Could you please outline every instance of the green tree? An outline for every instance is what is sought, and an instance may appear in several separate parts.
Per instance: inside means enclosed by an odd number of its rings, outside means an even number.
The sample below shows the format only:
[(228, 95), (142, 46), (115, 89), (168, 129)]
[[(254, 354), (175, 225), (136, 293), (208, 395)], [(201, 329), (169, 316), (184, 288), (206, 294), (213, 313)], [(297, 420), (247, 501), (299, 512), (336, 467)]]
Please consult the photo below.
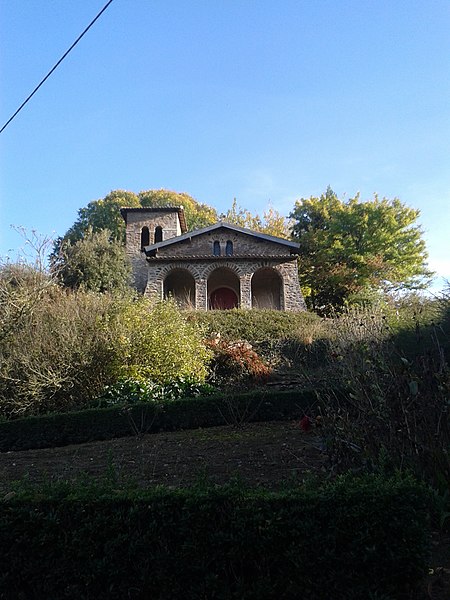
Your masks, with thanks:
[(426, 267), (427, 254), (421, 228), (416, 223), (420, 212), (405, 205), (399, 200), (380, 199), (376, 194), (373, 200), (362, 202), (359, 195), (346, 201), (341, 201), (329, 187), (324, 195), (298, 200), (290, 216), (293, 220), (293, 238), (300, 243), (299, 277), (303, 292), (311, 308), (324, 311), (341, 307), (354, 295), (377, 290), (390, 291), (404, 289), (421, 289), (426, 287), (432, 274)]
[(110, 240), (125, 244), (125, 224), (120, 212), (120, 208), (125, 207), (137, 208), (146, 207), (184, 206), (188, 230), (204, 227), (217, 221), (217, 214), (214, 208), (198, 202), (186, 193), (179, 193), (168, 190), (161, 189), (144, 191), (137, 194), (128, 191), (120, 190), (111, 191), (105, 198), (92, 201), (85, 207), (78, 210), (78, 218), (65, 234), (55, 242), (53, 255), (58, 257), (61, 247), (69, 241), (73, 243), (84, 238), (85, 234), (89, 229), (95, 232), (107, 229), (110, 233)]
[(187, 230), (192, 230), (202, 228), (217, 222), (218, 218), (216, 210), (209, 205), (200, 203), (185, 192), (180, 193), (164, 189), (141, 191), (138, 196), (141, 207), (183, 206), (186, 218)]
[(99, 292), (122, 292), (129, 289), (131, 274), (131, 266), (126, 255), (124, 246), (117, 241), (111, 241), (112, 234), (107, 228), (95, 232), (89, 227), (83, 238), (73, 242), (69, 240), (61, 245), (58, 256), (53, 255), (52, 264), (52, 269), (59, 281), (66, 287), (73, 289), (81, 289)]
[(132, 207), (136, 208), (141, 206), (137, 195), (132, 192), (121, 190), (116, 190), (110, 192), (105, 198), (92, 201), (85, 207), (79, 209), (77, 219), (64, 236), (56, 241), (55, 248), (56, 253), (62, 244), (68, 241), (75, 242), (83, 238), (89, 228), (94, 232), (106, 229), (109, 230), (112, 239), (125, 243), (125, 224), (120, 212), (120, 207)]
[(277, 210), (270, 206), (268, 210), (264, 212), (262, 217), (258, 214), (253, 215), (250, 211), (239, 206), (234, 198), (232, 206), (225, 214), (221, 215), (222, 220), (229, 223), (256, 231), (269, 235), (286, 239), (290, 237), (289, 225), (287, 219), (280, 214)]

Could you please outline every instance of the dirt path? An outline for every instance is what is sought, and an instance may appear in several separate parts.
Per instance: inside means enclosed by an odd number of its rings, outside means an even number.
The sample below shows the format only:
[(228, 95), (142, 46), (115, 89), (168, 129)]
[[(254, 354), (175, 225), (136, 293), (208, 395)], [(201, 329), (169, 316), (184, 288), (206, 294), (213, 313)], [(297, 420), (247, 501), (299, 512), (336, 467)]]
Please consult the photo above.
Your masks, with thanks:
[(213, 483), (224, 483), (236, 477), (249, 484), (276, 487), (287, 479), (301, 478), (308, 472), (326, 472), (326, 459), (320, 450), (320, 441), (316, 436), (303, 432), (297, 423), (290, 422), (251, 423), (239, 429), (228, 426), (168, 433), (162, 433), (48, 449), (32, 450), (0, 454), (0, 488), (6, 490), (10, 481), (26, 477), (33, 482), (56, 478), (71, 479), (82, 473), (99, 476), (114, 472), (120, 479), (131, 479), (143, 485), (160, 484), (175, 486), (184, 486), (206, 478)]

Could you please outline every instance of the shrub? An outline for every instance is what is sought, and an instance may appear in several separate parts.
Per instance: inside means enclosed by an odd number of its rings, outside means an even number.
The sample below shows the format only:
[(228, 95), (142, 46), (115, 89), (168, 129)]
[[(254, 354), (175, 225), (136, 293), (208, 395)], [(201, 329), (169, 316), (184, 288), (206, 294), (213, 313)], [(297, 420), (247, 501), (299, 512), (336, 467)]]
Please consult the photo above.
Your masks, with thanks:
[(148, 433), (232, 424), (238, 424), (242, 422), (299, 419), (316, 403), (317, 397), (314, 390), (281, 392), (250, 392), (242, 394), (223, 394), (174, 399), (161, 399), (156, 402), (127, 402), (129, 398), (123, 397), (122, 403), (104, 408), (92, 408), (74, 412), (36, 416), (0, 422), (0, 451), (23, 450), (34, 448), (43, 448), (130, 436), (139, 433)]
[[(54, 410), (70, 410), (85, 403), (93, 396), (98, 395), (106, 383), (112, 382), (115, 376), (114, 355), (111, 333), (106, 326), (113, 307), (111, 298), (86, 293), (68, 294), (55, 285), (47, 282), (45, 289), (22, 281), (19, 288), (9, 295), (1, 310), (6, 332), (0, 340), (0, 357), (2, 372), (0, 383), (0, 414), (5, 417), (17, 417), (21, 415), (42, 413)], [(19, 300), (24, 309), (16, 312), (11, 309)]]
[(308, 312), (292, 313), (280, 311), (260, 309), (245, 310), (241, 309), (234, 309), (225, 311), (193, 311), (188, 314), (188, 319), (198, 323), (203, 327), (209, 335), (219, 333), (224, 340), (245, 340), (252, 343), (277, 339), (294, 339), (300, 342), (310, 343), (310, 340), (323, 336), (322, 319), (313, 313)]
[(138, 402), (157, 402), (175, 400), (188, 397), (206, 396), (215, 392), (215, 388), (208, 383), (200, 382), (190, 377), (183, 378), (179, 376), (166, 384), (162, 384), (151, 381), (145, 381), (134, 379), (129, 379), (123, 378), (111, 386), (107, 386), (100, 397), (91, 404), (102, 407), (107, 406), (130, 404)]
[(67, 484), (47, 485), (42, 488), (18, 488), (0, 503), (0, 550), (2, 557), (0, 584), (5, 599), (22, 598), (137, 599), (214, 598), (248, 600), (295, 599), (300, 598), (346, 600), (387, 597), (400, 598), (405, 591), (416, 586), (426, 572), (427, 540), (426, 490), (409, 478), (346, 478), (334, 482), (304, 489), (296, 488), (281, 492), (267, 492), (261, 489), (247, 490), (238, 487), (174, 490), (159, 488), (143, 491), (118, 489), (114, 480), (102, 486), (85, 480), (75, 487)]
[(211, 371), (210, 377), (212, 382), (219, 386), (230, 386), (245, 383), (260, 384), (265, 382), (271, 374), (272, 370), (269, 366), (264, 363), (257, 353), (248, 342), (242, 341), (225, 341), (216, 336), (206, 340), (206, 345), (213, 351), (213, 356), (210, 367)]
[(118, 336), (115, 344), (120, 364), (119, 375), (123, 377), (155, 382), (164, 384), (182, 378), (193, 378), (198, 381), (204, 381), (208, 372), (207, 366), (212, 354), (204, 345), (202, 331), (195, 323), (188, 322), (184, 315), (172, 300), (152, 304), (149, 300), (142, 298), (132, 303), (125, 301), (118, 316), (117, 329)]
[(323, 424), (332, 460), (339, 469), (369, 467), (377, 469), (381, 462), (383, 467), (408, 468), (442, 490), (448, 489), (450, 478), (450, 430), (449, 423), (450, 371), (439, 339), (443, 332), (439, 324), (421, 327), (418, 320), (412, 331), (393, 334), (382, 315), (349, 312), (334, 323), (338, 330), (333, 340), (330, 354), (331, 366), (335, 371), (335, 377), (340, 379), (348, 392), (345, 399), (323, 392)]
[(0, 267), (0, 417), (15, 418), (26, 415), (81, 408), (100, 395), (105, 386), (112, 385), (121, 377), (132, 377), (164, 384), (181, 379), (192, 378), (201, 383), (205, 379), (210, 352), (204, 346), (202, 333), (196, 324), (189, 323), (173, 303), (165, 302), (152, 307), (147, 300), (81, 291), (73, 292), (62, 289), (44, 270), (21, 264)]

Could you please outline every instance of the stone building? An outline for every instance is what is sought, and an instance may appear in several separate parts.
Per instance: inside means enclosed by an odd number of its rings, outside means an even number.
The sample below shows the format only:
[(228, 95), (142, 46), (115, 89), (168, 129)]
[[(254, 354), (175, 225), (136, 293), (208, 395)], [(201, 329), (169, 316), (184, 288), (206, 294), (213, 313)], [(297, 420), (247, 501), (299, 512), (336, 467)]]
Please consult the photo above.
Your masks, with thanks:
[(297, 266), (298, 245), (293, 242), (222, 222), (201, 229), (187, 232), (183, 207), (165, 207), (161, 208), (121, 208), (121, 214), (126, 224), (126, 248), (132, 264), (135, 287), (145, 295), (161, 298), (172, 296), (183, 306), (202, 310), (235, 308), (266, 308), (289, 311), (305, 311), (305, 305), (299, 286)]

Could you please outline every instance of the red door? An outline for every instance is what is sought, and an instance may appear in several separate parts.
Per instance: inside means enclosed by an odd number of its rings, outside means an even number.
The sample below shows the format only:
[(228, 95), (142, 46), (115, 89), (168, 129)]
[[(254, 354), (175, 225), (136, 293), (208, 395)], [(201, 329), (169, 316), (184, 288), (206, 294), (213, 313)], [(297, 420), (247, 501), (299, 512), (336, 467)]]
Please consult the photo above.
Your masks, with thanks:
[(238, 299), (236, 293), (231, 289), (222, 287), (215, 290), (211, 293), (210, 300), (210, 309), (216, 310), (221, 309), (232, 309), (238, 307)]

